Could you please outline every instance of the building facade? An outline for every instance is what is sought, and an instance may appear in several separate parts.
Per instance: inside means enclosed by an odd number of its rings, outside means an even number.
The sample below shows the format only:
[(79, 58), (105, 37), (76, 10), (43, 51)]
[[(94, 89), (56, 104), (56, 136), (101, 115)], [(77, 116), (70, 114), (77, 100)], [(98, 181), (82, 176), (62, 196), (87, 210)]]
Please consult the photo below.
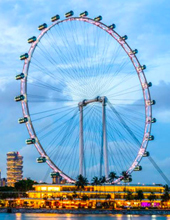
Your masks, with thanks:
[[(92, 209), (99, 208), (109, 209), (140, 208), (169, 208), (170, 204), (169, 200), (165, 202), (162, 198), (165, 192), (165, 188), (161, 185), (105, 185), (99, 186), (89, 185), (80, 190), (75, 185), (61, 184), (36, 184), (34, 186), (35, 190), (31, 190), (27, 192), (28, 196), (27, 198), (22, 198), (14, 200), (13, 203), (16, 207), (46, 208), (57, 209), (67, 208), (69, 209), (88, 208)], [(7, 207), (9, 202), (7, 199)], [(142, 196), (138, 196), (142, 193)]]
[(22, 180), (23, 176), (22, 174), (23, 172), (23, 157), (18, 153), (20, 152), (8, 152), (7, 155), (7, 186), (12, 186), (12, 188), (17, 181)]

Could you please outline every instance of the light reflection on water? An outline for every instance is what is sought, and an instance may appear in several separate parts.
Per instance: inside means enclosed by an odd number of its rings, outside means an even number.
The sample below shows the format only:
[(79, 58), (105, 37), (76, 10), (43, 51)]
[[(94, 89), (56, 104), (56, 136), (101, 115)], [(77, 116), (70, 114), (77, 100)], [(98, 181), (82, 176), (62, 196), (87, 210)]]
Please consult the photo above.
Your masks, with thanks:
[(165, 216), (161, 216), (153, 215), (152, 216), (146, 215), (141, 216), (139, 215), (123, 215), (119, 214), (115, 215), (82, 215), (64, 214), (60, 214), (36, 213), (24, 213), (26, 214), (20, 213), (13, 214), (4, 213), (0, 213), (0, 220), (170, 220), (170, 215)]

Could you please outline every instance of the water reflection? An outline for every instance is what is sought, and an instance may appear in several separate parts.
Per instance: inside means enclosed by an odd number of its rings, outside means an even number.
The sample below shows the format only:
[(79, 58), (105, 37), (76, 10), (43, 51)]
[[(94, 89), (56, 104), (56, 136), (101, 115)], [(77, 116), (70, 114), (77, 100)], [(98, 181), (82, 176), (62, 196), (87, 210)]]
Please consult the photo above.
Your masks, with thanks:
[(2, 213), (0, 215), (0, 220), (170, 220), (170, 215), (165, 216), (151, 215), (153, 216), (143, 215), (144, 216), (136, 215), (94, 215), (82, 215), (64, 214), (52, 214), (42, 213), (28, 213), (24, 214), (18, 213), (14, 214)]

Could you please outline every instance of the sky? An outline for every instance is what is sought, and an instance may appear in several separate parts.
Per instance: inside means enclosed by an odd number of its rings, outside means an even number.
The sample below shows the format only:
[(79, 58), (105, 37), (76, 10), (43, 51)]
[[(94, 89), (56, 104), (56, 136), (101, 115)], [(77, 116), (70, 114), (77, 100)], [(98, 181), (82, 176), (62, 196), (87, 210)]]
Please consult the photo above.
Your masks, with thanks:
[[(19, 59), (20, 55), (28, 51), (29, 47), (26, 40), (33, 35), (38, 36), (39, 33), (37, 29), (38, 25), (45, 23), (50, 24), (50, 18), (54, 15), (59, 14), (62, 20), (67, 11), (73, 10), (76, 15), (85, 10), (89, 12), (89, 17), (93, 18), (99, 15), (102, 15), (104, 23), (109, 24), (115, 23), (117, 32), (121, 35), (128, 35), (128, 43), (133, 48), (137, 48), (139, 52), (138, 57), (141, 63), (145, 64), (147, 68), (145, 72), (148, 82), (152, 82), (151, 97), (156, 100), (156, 104), (153, 108), (153, 116), (157, 119), (157, 123), (152, 126), (152, 133), (155, 137), (154, 141), (149, 143), (148, 150), (155, 161), (170, 180), (170, 171), (169, 167), (170, 161), (169, 141), (170, 121), (170, 104), (169, 100), (170, 92), (170, 75), (169, 71), (170, 61), (170, 4), (169, 0), (148, 0), (138, 1), (132, 0), (126, 1), (122, 0), (118, 1), (114, 0), (97, 1), (77, 0), (62, 1), (58, 0), (56, 1), (34, 0), (17, 1), (9, 0), (4, 1), (0, 0), (0, 24), (1, 28), (0, 35), (0, 126), (1, 149), (0, 154), (1, 158), (0, 163), (0, 168), (2, 172), (2, 176), (6, 177), (6, 153), (9, 151), (19, 151), (24, 157), (24, 177), (30, 177), (38, 181), (41, 180), (50, 181), (48, 175), (50, 171), (46, 164), (41, 165), (36, 163), (36, 159), (38, 154), (34, 146), (26, 146), (25, 141), (28, 137), (26, 127), (18, 124), (18, 118), (22, 116), (21, 105), (14, 102), (14, 96), (18, 95), (20, 91), (20, 87), (19, 82), (15, 81), (15, 75), (21, 72), (23, 63)], [(140, 162), (143, 168), (142, 172), (133, 173), (133, 183), (166, 183), (146, 157)]]

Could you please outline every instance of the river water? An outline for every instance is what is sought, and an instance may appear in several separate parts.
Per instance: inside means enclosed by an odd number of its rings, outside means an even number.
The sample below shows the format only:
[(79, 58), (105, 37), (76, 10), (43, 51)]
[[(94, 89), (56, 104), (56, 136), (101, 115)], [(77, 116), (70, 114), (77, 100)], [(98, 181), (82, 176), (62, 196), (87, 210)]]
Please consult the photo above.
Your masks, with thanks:
[(0, 213), (0, 220), (170, 220), (170, 215), (165, 216), (151, 215), (153, 216), (145, 215), (142, 216), (138, 215), (82, 215), (64, 214), (56, 214), (38, 213), (33, 214), (31, 213), (18, 213), (12, 214), (4, 213)]

